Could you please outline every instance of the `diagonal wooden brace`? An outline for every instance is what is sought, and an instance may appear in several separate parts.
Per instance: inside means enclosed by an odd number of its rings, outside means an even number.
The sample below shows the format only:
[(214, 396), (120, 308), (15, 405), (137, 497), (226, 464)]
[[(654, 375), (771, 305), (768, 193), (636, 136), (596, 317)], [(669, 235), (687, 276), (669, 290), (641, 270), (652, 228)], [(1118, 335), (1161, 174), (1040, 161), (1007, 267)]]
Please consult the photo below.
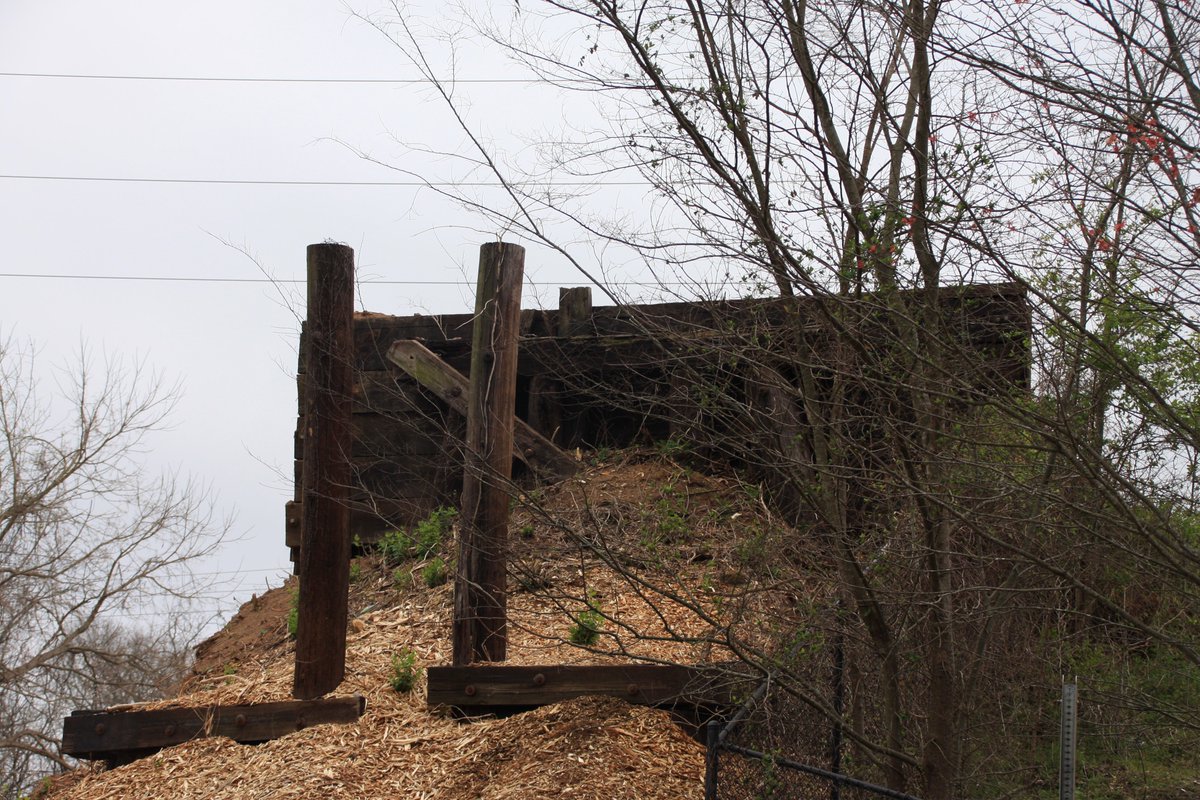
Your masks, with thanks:
[[(423, 387), (434, 393), (458, 413), (466, 415), (469, 382), (464, 376), (416, 340), (396, 340), (387, 353), (388, 360), (403, 370)], [(523, 421), (514, 416), (514, 455), (538, 474), (558, 480), (573, 476), (580, 466), (571, 456), (559, 448)]]

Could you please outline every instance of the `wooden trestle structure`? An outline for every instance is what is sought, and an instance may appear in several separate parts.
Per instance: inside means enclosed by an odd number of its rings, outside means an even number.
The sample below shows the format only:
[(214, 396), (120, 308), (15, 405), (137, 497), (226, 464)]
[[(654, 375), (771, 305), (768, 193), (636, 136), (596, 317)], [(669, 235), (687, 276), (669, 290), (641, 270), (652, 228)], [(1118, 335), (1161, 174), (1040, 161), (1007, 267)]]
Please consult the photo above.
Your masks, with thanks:
[[(413, 523), (461, 492), (460, 536), (453, 625), (454, 665), (428, 668), (428, 702), (472, 714), (513, 712), (588, 694), (612, 695), (634, 703), (671, 708), (695, 722), (727, 705), (752, 676), (731, 665), (682, 666), (653, 664), (504, 666), (506, 635), (506, 563), (510, 473), (514, 460), (535, 477), (558, 481), (575, 473), (578, 463), (563, 449), (603, 440), (619, 446), (622, 434), (588, 425), (597, 401), (571, 394), (562, 370), (585, 371), (595, 396), (602, 398), (610, 382), (646, 381), (651, 404), (685, 402), (663, 368), (663, 351), (691, 354), (697, 331), (715, 331), (715, 319), (796, 325), (797, 299), (592, 309), (589, 289), (562, 289), (558, 311), (522, 312), (519, 303), (524, 250), (515, 244), (484, 244), (474, 315), (403, 318), (352, 314), (353, 250), (340, 244), (309, 247), (309, 308), (301, 343), (295, 499), (287, 505), (286, 537), (301, 581), (293, 702), (144, 711), (77, 712), (64, 720), (64, 754), (119, 763), (199, 736), (224, 735), (243, 742), (261, 742), (310, 725), (356, 721), (365, 706), (361, 697), (319, 699), (340, 684), (344, 671), (349, 558), (351, 538), (370, 544), (386, 530)], [(985, 355), (978, 385), (1028, 385), (1028, 309), (1022, 288), (1006, 285), (947, 289), (945, 307), (965, 341)], [(646, 320), (657, 321), (661, 334), (647, 347)], [(672, 436), (672, 414), (663, 414), (664, 425), (649, 435)], [(640, 414), (638, 426), (655, 416)]]

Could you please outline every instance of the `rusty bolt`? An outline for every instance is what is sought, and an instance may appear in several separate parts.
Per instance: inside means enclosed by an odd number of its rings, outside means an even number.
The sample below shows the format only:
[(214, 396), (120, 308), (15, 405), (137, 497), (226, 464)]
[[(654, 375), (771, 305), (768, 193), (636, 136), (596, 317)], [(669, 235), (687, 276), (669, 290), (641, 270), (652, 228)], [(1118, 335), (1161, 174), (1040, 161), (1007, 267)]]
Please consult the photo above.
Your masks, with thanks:
[(170, 737), (175, 735), (177, 729), (175, 724), (169, 724), (165, 727), (164, 734), (165, 736)]
[(464, 693), (469, 697), (473, 697), (476, 695), (477, 691), (476, 687), (473, 685), (467, 685), (464, 690)]
[(544, 685), (546, 681), (545, 675), (542, 673), (537, 673), (533, 678), (533, 684), (540, 687)]
[(297, 730), (300, 730), (304, 728), (306, 723), (305, 718), (301, 715), (300, 717), (299, 715), (295, 724)]
[(629, 695), (633, 696), (637, 695), (639, 690), (638, 685), (634, 683), (630, 683), (627, 687), (627, 691)]
[(106, 731), (106, 726), (102, 723), (96, 723), (94, 730), (96, 735), (103, 735)]
[(246, 723), (246, 718), (244, 714), (238, 714), (235, 719), (236, 726), (240, 728), (245, 727)]
[(450, 388), (449, 393), (451, 397), (457, 397), (461, 396), (462, 392), (462, 387), (454, 386)]

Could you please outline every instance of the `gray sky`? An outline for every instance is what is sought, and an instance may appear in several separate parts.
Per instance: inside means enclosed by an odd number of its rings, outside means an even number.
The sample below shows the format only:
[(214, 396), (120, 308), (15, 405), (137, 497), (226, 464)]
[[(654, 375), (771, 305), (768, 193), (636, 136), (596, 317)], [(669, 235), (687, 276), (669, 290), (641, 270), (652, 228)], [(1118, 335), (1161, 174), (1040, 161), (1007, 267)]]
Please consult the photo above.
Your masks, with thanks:
[[(0, 330), (37, 343), (43, 370), (70, 359), (83, 342), (95, 354), (141, 359), (183, 390), (172, 429), (155, 437), (149, 459), (156, 468), (177, 468), (213, 485), (222, 511), (236, 514), (234, 533), (240, 536), (209, 569), (239, 582), (224, 608), (277, 581), (289, 563), (283, 543), (283, 504), (289, 498), (295, 407), (295, 349), (304, 287), (287, 283), (288, 301), (269, 283), (213, 281), (264, 278), (257, 265), (227, 241), (248, 252), (276, 279), (303, 278), (305, 245), (332, 238), (357, 249), (360, 281), (457, 281), (456, 285), (363, 284), (358, 306), (393, 314), (466, 311), (478, 245), (495, 237), (485, 223), (426, 189), (411, 187), (258, 185), (55, 180), (74, 177), (248, 181), (390, 181), (406, 177), (362, 160), (335, 139), (427, 176), (451, 180), (469, 177), (460, 164), (413, 151), (412, 142), (467, 153), (464, 137), (426, 84), (189, 81), (0, 76), (0, 175), (0, 229), (6, 255), (0, 273)], [(85, 76), (145, 76), (231, 78), (411, 78), (417, 75), (394, 45), (351, 15), (343, 3), (324, 0), (216, 0), (205, 4), (0, 0), (0, 72)], [(543, 84), (460, 83), (457, 95), (472, 122), (501, 154), (523, 159), (530, 137), (592, 113)], [(556, 286), (582, 283), (561, 258), (531, 245), (527, 261), (526, 307), (556, 302)], [(453, 51), (459, 78), (523, 76), (484, 45), (468, 40)], [(645, 199), (642, 188), (606, 190), (605, 205), (635, 208)], [(11, 276), (15, 274), (209, 279), (177, 282)], [(435, 46), (430, 52), (447, 66), (450, 50)]]

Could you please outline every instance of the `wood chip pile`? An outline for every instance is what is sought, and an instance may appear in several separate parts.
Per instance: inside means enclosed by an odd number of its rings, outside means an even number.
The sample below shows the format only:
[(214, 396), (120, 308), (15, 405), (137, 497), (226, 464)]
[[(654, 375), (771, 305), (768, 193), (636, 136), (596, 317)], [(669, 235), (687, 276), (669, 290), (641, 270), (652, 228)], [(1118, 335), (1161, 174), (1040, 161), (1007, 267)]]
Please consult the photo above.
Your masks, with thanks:
[[(399, 694), (389, 686), (393, 655), (406, 648), (420, 667), (448, 664), (452, 587), (392, 589), (392, 570), (372, 568), (370, 580), (393, 593), (360, 594), (348, 636), (346, 679), (333, 695), (361, 694), (367, 698), (367, 710), (356, 724), (317, 726), (253, 747), (222, 738), (196, 740), (110, 771), (88, 766), (58, 780), (50, 795), (55, 800), (101, 800), (132, 797), (217, 798), (379, 797), (448, 800), (467, 798), (689, 798), (703, 794), (704, 748), (685, 734), (666, 712), (631, 706), (615, 698), (585, 697), (507, 718), (463, 722), (425, 706), (423, 677), (409, 694)], [(595, 562), (571, 567), (558, 560), (553, 591), (515, 591), (510, 598), (510, 664), (571, 664), (639, 660), (695, 663), (729, 657), (712, 643), (720, 638), (711, 621)], [(145, 708), (269, 702), (290, 699), (294, 652), (284, 635), (274, 647), (254, 645), (223, 669), (212, 667), (189, 682), (177, 698), (141, 706)], [(572, 618), (588, 595), (597, 599), (607, 616), (602, 643), (589, 649), (565, 642)], [(628, 483), (645, 486), (644, 466)], [(389, 604), (380, 608), (379, 597), (389, 597)], [(689, 598), (699, 597), (693, 582)]]

